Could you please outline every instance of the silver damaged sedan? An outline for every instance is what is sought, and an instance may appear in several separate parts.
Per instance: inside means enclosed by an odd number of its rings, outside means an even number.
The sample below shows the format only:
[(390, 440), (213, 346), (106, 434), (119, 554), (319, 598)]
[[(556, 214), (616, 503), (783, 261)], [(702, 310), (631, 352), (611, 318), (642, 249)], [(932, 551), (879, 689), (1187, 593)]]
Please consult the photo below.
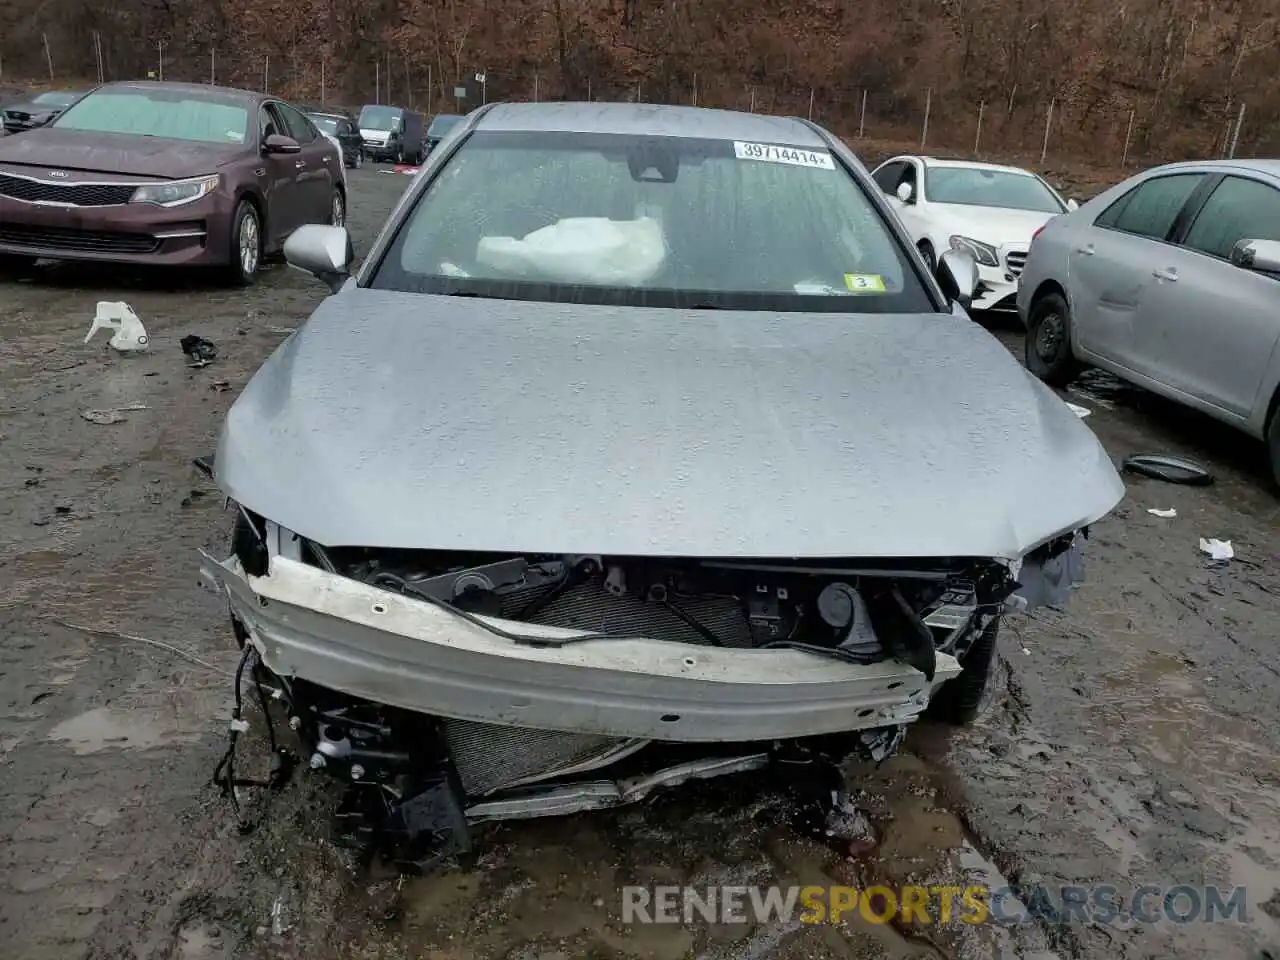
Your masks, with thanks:
[(491, 105), (471, 113), (433, 152), (354, 275), (347, 232), (327, 225), (300, 227), (285, 248), (290, 263), (326, 281), (334, 293), (261, 367), (227, 415), (212, 474), (240, 511), (229, 558), (203, 557), (203, 576), (226, 596), (244, 659), (297, 730), (310, 764), (348, 782), (354, 820), (404, 839), (430, 817), (431, 857), (466, 848), (469, 823), (616, 806), (682, 780), (832, 761), (850, 753), (883, 760), (925, 710), (955, 723), (974, 717), (1004, 613), (1062, 600), (1078, 580), (1084, 536), (1121, 498), (1123, 485), (1091, 430), (965, 313), (977, 272), (968, 253), (946, 251), (935, 280), (862, 164), (829, 132), (801, 120), (664, 105), (540, 103)]
[(1078, 209), (1050, 220), (1033, 241), (1020, 281), (1017, 308), (1027, 328), (1026, 357), (1027, 367), (1051, 385), (1066, 385), (1086, 363), (1197, 410), (1265, 442), (1274, 478), (1280, 482), (1280, 309), (1280, 160), (1224, 160), (1171, 164), (1148, 170), (1106, 191)]

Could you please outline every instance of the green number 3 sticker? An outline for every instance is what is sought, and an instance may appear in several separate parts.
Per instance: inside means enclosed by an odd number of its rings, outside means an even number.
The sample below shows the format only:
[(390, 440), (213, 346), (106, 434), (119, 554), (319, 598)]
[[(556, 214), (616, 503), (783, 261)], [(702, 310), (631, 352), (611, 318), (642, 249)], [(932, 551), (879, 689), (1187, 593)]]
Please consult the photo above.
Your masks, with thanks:
[(853, 293), (886, 293), (886, 287), (882, 276), (866, 274), (844, 274), (844, 281), (846, 288)]

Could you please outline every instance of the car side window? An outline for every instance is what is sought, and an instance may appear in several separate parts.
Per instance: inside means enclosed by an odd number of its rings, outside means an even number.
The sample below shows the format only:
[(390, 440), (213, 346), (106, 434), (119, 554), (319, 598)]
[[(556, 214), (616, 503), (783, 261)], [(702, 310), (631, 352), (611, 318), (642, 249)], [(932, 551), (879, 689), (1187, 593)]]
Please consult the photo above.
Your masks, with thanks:
[(269, 104), (263, 104), (259, 110), (259, 123), (260, 143), (265, 142), (266, 138), (273, 135), (288, 135), (282, 127), (282, 123)]
[(1236, 176), (1227, 176), (1213, 191), (1196, 217), (1183, 243), (1188, 247), (1218, 258), (1229, 259), (1233, 248), (1241, 240), (1280, 240), (1280, 190), (1259, 181)]
[(875, 172), (874, 177), (877, 184), (883, 192), (890, 194), (894, 192), (900, 179), (906, 163), (902, 161), (888, 163)]
[(274, 106), (286, 127), (289, 135), (300, 144), (304, 145), (313, 142), (317, 135), (317, 131), (310, 121), (304, 114), (285, 103), (275, 103)]
[(1157, 177), (1144, 182), (1117, 200), (1095, 220), (1095, 225), (1163, 241), (1168, 235), (1178, 215), (1204, 176), (1198, 172)]

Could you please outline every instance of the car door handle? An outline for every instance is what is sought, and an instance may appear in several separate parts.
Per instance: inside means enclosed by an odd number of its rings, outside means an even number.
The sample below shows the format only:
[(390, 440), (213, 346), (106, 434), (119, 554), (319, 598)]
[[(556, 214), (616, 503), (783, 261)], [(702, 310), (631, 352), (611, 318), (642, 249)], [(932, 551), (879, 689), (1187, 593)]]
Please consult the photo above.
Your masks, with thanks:
[(1165, 269), (1156, 269), (1152, 271), (1152, 276), (1159, 280), (1164, 280), (1173, 282), (1178, 280), (1178, 275), (1176, 269), (1171, 268)]
[(298, 160), (295, 164), (295, 168), (299, 169), (304, 168), (306, 164), (304, 160)]
[(1095, 252), (1094, 244), (1089, 244), (1087, 245), (1076, 249), (1076, 253), (1087, 256), (1092, 256)]

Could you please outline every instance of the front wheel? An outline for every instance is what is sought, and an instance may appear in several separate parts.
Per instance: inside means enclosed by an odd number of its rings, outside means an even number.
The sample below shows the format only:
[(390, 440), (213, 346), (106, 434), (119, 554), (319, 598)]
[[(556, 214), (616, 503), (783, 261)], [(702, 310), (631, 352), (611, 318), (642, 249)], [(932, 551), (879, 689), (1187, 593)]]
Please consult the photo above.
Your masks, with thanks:
[(256, 208), (248, 200), (241, 200), (233, 215), (231, 223), (229, 261), (226, 270), (227, 279), (233, 286), (248, 286), (254, 284), (262, 256), (262, 224)]
[(1079, 371), (1079, 365), (1073, 354), (1071, 344), (1071, 322), (1069, 305), (1060, 293), (1052, 292), (1035, 299), (1029, 311), (1025, 341), (1025, 363), (1030, 372), (1050, 386), (1064, 387), (1072, 381)]
[(927, 709), (927, 714), (930, 718), (955, 725), (967, 725), (973, 722), (979, 714), (994, 662), (1001, 618), (997, 615), (983, 629), (960, 660), (961, 673), (938, 688)]
[(346, 212), (344, 195), (341, 190), (335, 189), (332, 195), (329, 225), (333, 226), (340, 227), (345, 227), (345, 218)]
[(9, 254), (0, 254), (0, 278), (15, 278), (27, 275), (35, 266), (37, 258), (32, 256)]

